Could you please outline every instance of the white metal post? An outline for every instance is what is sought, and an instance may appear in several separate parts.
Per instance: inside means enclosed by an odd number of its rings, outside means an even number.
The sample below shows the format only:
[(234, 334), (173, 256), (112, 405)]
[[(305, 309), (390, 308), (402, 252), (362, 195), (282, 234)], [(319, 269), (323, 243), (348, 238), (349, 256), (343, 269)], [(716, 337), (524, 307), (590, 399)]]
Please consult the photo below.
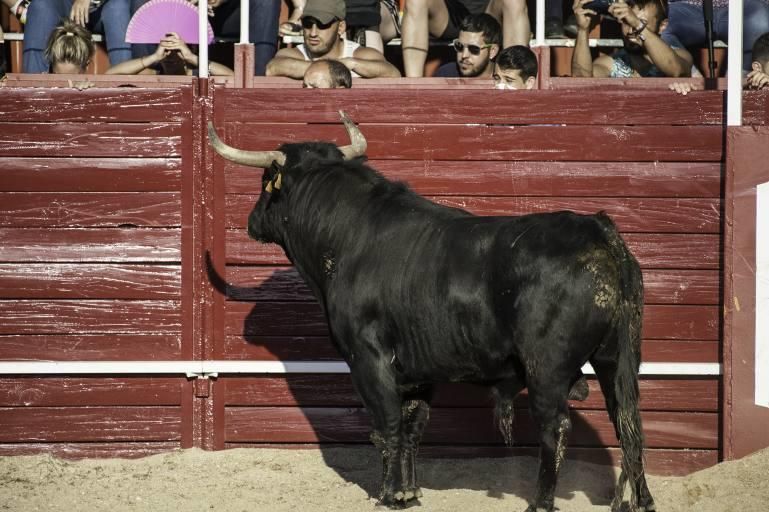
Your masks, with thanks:
[(545, 0), (537, 0), (536, 3), (535, 30), (535, 41), (533, 46), (543, 46), (545, 43)]
[(198, 56), (198, 76), (201, 78), (208, 78), (209, 59), (208, 54), (208, 37), (207, 0), (198, 0), (198, 33), (199, 37)]
[(249, 44), (249, 18), (250, 14), (249, 10), (250, 6), (250, 0), (241, 0), (240, 15), (240, 44)]

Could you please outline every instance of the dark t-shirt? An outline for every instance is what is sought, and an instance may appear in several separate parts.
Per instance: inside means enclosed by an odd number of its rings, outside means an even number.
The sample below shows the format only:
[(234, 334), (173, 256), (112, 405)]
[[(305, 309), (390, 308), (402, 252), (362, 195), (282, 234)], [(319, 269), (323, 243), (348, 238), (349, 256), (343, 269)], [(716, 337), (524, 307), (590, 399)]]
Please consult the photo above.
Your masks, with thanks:
[(346, 15), (345, 19), (348, 27), (377, 27), (381, 22), (381, 18), (379, 0), (345, 0), (346, 8)]
[(440, 66), (433, 75), (435, 77), (442, 77), (457, 78), (461, 77), (456, 62), (449, 62)]

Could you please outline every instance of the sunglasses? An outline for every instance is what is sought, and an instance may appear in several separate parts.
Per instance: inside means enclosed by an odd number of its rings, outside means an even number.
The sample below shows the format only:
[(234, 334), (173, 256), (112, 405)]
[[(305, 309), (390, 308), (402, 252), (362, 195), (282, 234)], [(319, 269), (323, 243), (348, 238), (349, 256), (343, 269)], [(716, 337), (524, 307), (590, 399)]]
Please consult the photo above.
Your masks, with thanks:
[(471, 44), (466, 45), (457, 39), (452, 41), (452, 45), (456, 52), (462, 54), (466, 47), (468, 51), (471, 55), (476, 56), (480, 54), (481, 50), (488, 48), (492, 46), (492, 44), (486, 44), (482, 46)]
[(330, 28), (338, 19), (334, 19), (329, 22), (324, 24), (314, 17), (309, 16), (301, 18), (301, 24), (303, 28), (308, 30), (315, 26), (320, 30), (325, 30)]

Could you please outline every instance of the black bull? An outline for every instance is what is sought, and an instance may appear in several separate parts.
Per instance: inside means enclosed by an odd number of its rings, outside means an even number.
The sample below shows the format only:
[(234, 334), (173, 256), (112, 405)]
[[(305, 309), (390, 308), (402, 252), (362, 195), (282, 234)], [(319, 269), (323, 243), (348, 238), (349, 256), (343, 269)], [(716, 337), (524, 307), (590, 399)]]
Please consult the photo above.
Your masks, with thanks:
[(567, 400), (572, 384), (581, 382), (581, 366), (590, 361), (598, 379), (623, 453), (622, 471), (611, 509), (620, 509), (626, 481), (631, 483), (631, 510), (655, 509), (644, 477), (638, 381), (643, 294), (640, 268), (606, 214), (584, 215), (565, 212), (507, 217), (479, 217), (462, 210), (437, 205), (412, 192), (406, 185), (387, 180), (357, 157), (365, 151), (365, 139), (344, 113), (343, 118), (353, 143), (342, 148), (323, 142), (286, 144), (274, 152), (247, 152), (224, 145), (209, 124), (210, 142), (220, 154), (239, 163), (266, 168), (262, 178), (262, 193), (248, 219), (250, 237), (280, 245), (320, 302), (328, 322), (332, 342), (349, 365), (353, 382), (373, 421), (372, 440), (383, 455), (383, 478), (380, 502), (395, 508), (422, 496), (416, 482), (415, 457), (428, 416), (432, 387), (441, 382), (473, 382), (493, 388), (499, 425), (507, 441), (511, 442), (514, 396), (527, 387), (531, 412), (539, 428), (540, 460), (536, 496), (528, 511), (553, 510), (555, 486), (571, 427)]

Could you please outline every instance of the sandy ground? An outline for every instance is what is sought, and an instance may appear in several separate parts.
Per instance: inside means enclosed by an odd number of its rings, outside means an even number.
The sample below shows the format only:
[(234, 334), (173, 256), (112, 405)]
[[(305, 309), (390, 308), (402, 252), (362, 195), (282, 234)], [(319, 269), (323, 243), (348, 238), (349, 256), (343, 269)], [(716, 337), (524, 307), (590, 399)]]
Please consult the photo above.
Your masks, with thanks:
[[(23, 512), (40, 511), (114, 512), (127, 511), (179, 512), (212, 511), (233, 512), (250, 511), (375, 511), (375, 500), (369, 496), (376, 493), (381, 464), (372, 448), (336, 448), (322, 450), (237, 449), (217, 452), (187, 450), (137, 459), (115, 459), (65, 460), (45, 455), (0, 458), (0, 509)], [(466, 512), (523, 511), (532, 492), (536, 473), (536, 460), (528, 457), (505, 459), (420, 459), (420, 480), (424, 494), (420, 505), (409, 509), (415, 512), (450, 511)], [(769, 511), (769, 449), (741, 460), (725, 463), (686, 477), (649, 477), (650, 487), (660, 511), (696, 511), (700, 512)], [(608, 467), (567, 460), (559, 483), (556, 507), (562, 511), (607, 511), (614, 480), (613, 470)]]

